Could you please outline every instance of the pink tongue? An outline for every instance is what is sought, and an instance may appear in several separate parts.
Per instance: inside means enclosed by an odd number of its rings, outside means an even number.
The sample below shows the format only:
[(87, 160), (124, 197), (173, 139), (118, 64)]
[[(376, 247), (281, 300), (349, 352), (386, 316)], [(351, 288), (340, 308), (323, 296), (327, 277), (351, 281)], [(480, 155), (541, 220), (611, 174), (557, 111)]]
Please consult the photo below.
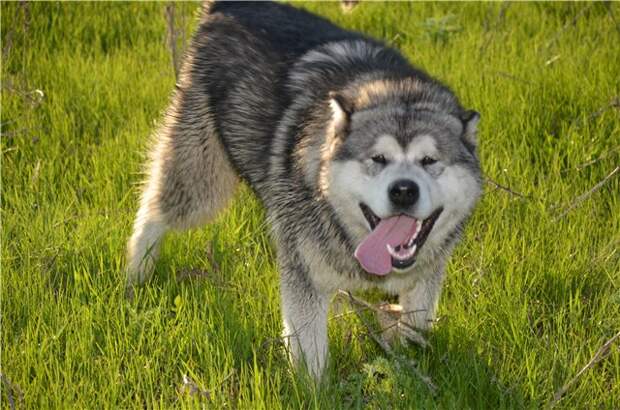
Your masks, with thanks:
[(393, 247), (404, 244), (413, 234), (416, 228), (417, 220), (407, 216), (401, 215), (388, 218), (382, 220), (368, 236), (359, 245), (355, 251), (354, 255), (366, 271), (372, 274), (381, 275), (387, 275), (392, 269), (391, 256), (386, 248), (388, 244)]

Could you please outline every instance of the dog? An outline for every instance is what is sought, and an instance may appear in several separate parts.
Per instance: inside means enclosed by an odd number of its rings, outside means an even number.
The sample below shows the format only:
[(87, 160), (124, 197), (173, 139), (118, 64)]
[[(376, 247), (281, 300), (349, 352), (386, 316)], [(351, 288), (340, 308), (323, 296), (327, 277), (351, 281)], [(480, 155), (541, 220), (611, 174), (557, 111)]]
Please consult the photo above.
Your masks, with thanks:
[(364, 289), (375, 286), (400, 298), (403, 323), (424, 331), (432, 326), (445, 275), (444, 267), (482, 191), (476, 135), (480, 114), (462, 107), (452, 90), (410, 63), (396, 50), (362, 34), (341, 29), (324, 19), (282, 3), (207, 3), (203, 6), (199, 24), (186, 54), (174, 95), (155, 137), (138, 210), (128, 248), (127, 277), (129, 286), (142, 284), (152, 272), (162, 238), (168, 230), (195, 227), (212, 220), (229, 202), (239, 181), (245, 181), (264, 205), (277, 251), (284, 334), (291, 360), (319, 379), (327, 362), (327, 314), (330, 297), (339, 289)]

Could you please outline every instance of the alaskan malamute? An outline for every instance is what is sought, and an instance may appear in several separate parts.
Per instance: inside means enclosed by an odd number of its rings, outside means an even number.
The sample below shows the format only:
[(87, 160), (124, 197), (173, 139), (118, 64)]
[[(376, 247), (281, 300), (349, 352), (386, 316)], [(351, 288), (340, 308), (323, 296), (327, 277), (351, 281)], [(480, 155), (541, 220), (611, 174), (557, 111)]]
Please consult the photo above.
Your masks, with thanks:
[(265, 206), (277, 248), (285, 339), (293, 362), (304, 365), (318, 378), (327, 359), (327, 314), (330, 298), (337, 289), (357, 289), (375, 286), (398, 296), (403, 309), (402, 321), (421, 330), (431, 327), (444, 278), (444, 266), (481, 192), (481, 175), (476, 149), (476, 128), (480, 115), (462, 107), (450, 89), (412, 65), (397, 51), (361, 34), (340, 29), (324, 19), (282, 3), (205, 3), (200, 23), (186, 55), (174, 96), (154, 140), (148, 172), (128, 249), (128, 284), (140, 284), (150, 276), (162, 237), (170, 229), (185, 229), (211, 221), (232, 197), (239, 179), (246, 181)]

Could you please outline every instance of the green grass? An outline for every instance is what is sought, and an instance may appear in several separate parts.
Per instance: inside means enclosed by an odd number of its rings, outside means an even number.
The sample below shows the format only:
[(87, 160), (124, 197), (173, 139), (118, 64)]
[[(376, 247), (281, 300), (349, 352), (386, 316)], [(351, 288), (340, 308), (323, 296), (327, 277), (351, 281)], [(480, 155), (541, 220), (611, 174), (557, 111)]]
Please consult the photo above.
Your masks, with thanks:
[[(165, 37), (164, 4), (24, 4), (1, 3), (2, 57), (2, 220), (1, 335), (2, 406), (22, 408), (133, 408), (154, 407), (325, 408), (344, 407), (395, 408), (536, 408), (549, 405), (555, 391), (576, 375), (603, 343), (620, 330), (620, 179), (616, 174), (564, 216), (571, 203), (609, 175), (620, 163), (620, 124), (618, 107), (609, 104), (620, 95), (620, 7), (616, 4), (541, 4), (363, 3), (346, 15), (336, 3), (314, 3), (305, 6), (345, 26), (374, 35), (400, 48), (414, 62), (453, 87), (466, 105), (482, 112), (480, 149), (485, 175), (525, 197), (489, 186), (450, 264), (437, 329), (429, 335), (430, 349), (400, 348), (439, 388), (434, 397), (417, 378), (375, 346), (353, 315), (330, 321), (331, 366), (324, 386), (319, 391), (290, 374), (278, 339), (281, 323), (274, 252), (259, 203), (245, 187), (230, 210), (205, 229), (169, 235), (154, 279), (130, 301), (124, 299), (123, 255), (137, 203), (137, 188), (145, 144), (173, 89), (174, 75)], [(560, 408), (620, 408), (620, 355), (617, 343), (607, 358), (584, 373), (558, 404)], [(177, 4), (178, 20), (189, 33), (196, 4)], [(209, 395), (182, 392), (184, 374)], [(178, 279), (193, 270), (205, 273), (200, 278)]]

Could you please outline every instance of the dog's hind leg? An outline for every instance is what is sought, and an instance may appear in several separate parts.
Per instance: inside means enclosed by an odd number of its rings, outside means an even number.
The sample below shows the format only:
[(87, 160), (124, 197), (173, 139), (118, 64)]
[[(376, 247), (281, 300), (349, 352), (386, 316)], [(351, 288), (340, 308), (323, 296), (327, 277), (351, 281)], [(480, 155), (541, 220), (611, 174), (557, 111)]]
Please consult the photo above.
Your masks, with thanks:
[(150, 163), (131, 237), (128, 244), (127, 274), (128, 284), (140, 284), (149, 278), (158, 254), (161, 239), (169, 229), (186, 229), (200, 225), (214, 218), (234, 194), (238, 178), (228, 159), (216, 130), (203, 83), (192, 80), (192, 74), (188, 68), (184, 74), (172, 103), (165, 115), (163, 124), (155, 136), (154, 147), (150, 156)]

